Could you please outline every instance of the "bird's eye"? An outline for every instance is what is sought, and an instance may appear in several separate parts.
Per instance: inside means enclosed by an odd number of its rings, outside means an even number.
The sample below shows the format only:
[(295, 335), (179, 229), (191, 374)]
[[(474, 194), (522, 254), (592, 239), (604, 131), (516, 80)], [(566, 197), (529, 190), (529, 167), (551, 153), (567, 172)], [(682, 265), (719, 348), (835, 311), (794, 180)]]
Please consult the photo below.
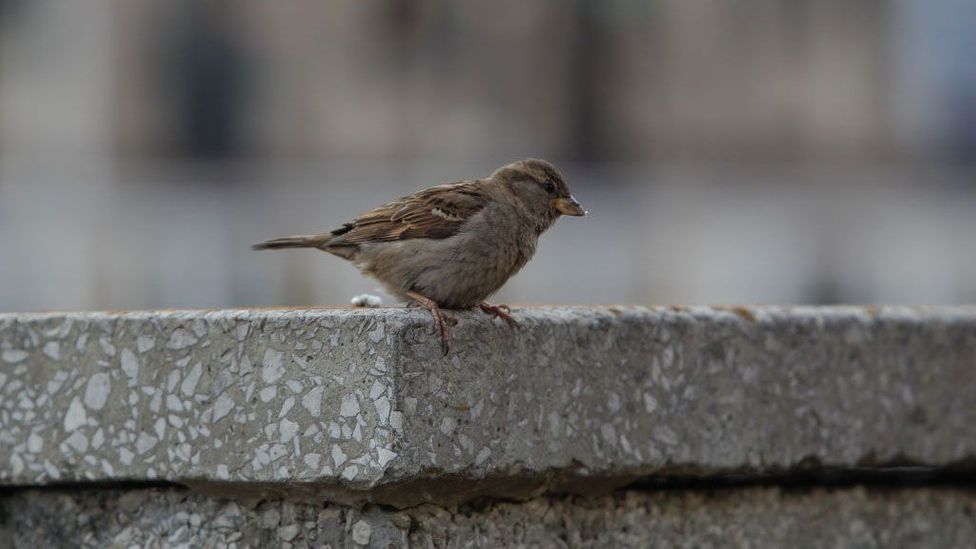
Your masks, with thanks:
[(548, 180), (543, 183), (543, 187), (546, 192), (550, 194), (554, 193), (556, 189), (556, 185), (551, 181)]

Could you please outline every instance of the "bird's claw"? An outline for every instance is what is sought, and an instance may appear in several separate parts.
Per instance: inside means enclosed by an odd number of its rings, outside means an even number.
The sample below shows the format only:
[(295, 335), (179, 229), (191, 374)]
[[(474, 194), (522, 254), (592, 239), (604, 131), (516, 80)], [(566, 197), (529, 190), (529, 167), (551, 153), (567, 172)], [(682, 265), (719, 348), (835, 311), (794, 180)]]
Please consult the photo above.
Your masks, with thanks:
[(457, 325), (458, 321), (454, 316), (446, 314), (434, 301), (420, 294), (412, 292), (408, 292), (408, 296), (416, 302), (420, 306), (428, 310), (431, 314), (434, 320), (436, 329), (441, 339), (441, 346), (445, 357), (450, 351), (449, 332), (448, 326), (453, 326)]
[(479, 305), (479, 308), (485, 313), (502, 319), (513, 329), (519, 328), (519, 323), (514, 318), (511, 313), (511, 308), (506, 305), (501, 305), (495, 306), (486, 302)]
[[(436, 330), (440, 337), (442, 350), (445, 356), (450, 352), (449, 328), (458, 325), (458, 319), (452, 315), (445, 313), (436, 302), (420, 294), (410, 291), (407, 295), (418, 305), (428, 310), (434, 319)], [(512, 316), (510, 307), (506, 305), (497, 306), (484, 302), (479, 305), (480, 310), (487, 314), (497, 317), (503, 320), (513, 329), (519, 328), (519, 324)]]

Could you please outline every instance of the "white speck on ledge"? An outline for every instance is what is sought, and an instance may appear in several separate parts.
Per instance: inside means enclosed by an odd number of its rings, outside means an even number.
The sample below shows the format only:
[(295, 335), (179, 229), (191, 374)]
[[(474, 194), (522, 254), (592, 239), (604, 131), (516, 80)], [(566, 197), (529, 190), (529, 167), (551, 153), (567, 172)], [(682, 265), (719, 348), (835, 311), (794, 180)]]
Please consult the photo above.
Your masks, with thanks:
[(354, 307), (371, 308), (377, 308), (383, 305), (382, 298), (378, 296), (369, 294), (361, 294), (363, 295), (358, 295), (352, 298), (351, 303)]

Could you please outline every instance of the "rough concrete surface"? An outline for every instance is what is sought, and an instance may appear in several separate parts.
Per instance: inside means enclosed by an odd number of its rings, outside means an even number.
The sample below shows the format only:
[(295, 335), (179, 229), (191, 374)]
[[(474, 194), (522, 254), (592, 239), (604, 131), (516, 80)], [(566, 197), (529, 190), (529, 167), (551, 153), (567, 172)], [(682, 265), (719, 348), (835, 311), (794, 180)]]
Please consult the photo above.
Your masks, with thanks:
[(307, 505), (278, 501), (243, 503), (215, 500), (199, 494), (164, 490), (68, 493), (27, 491), (0, 500), (0, 546), (16, 548), (65, 547), (336, 547), (620, 547), (746, 547), (971, 548), (976, 537), (976, 493), (947, 489), (903, 491), (853, 489), (785, 491), (773, 487), (707, 492), (628, 492), (601, 498), (539, 498), (523, 503), (503, 502), (450, 510), (429, 505), (398, 512), (371, 506), (361, 509), (332, 504)]
[(391, 309), (0, 315), (0, 485), (30, 485), (86, 481), (167, 480), (230, 494), (257, 489), (353, 502), (372, 501), (404, 506), (427, 501), (456, 502), (482, 495), (529, 497), (554, 487), (592, 493), (650, 474), (759, 473), (805, 467), (840, 467), (921, 464), (937, 467), (974, 463), (976, 449), (976, 308), (610, 308), (517, 309), (518, 332), (479, 313), (460, 313), (451, 354), (442, 358), (429, 316), (424, 311)]

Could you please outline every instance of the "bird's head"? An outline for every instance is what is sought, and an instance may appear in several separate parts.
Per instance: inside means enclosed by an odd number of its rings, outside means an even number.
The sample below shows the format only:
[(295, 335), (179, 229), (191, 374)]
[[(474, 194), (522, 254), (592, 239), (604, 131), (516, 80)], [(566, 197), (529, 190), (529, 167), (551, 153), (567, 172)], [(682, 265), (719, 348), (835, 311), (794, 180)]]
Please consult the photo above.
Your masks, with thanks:
[(584, 216), (588, 214), (572, 195), (562, 176), (553, 165), (544, 160), (534, 159), (527, 159), (503, 166), (492, 177), (500, 180), (529, 210), (555, 219), (561, 215)]

